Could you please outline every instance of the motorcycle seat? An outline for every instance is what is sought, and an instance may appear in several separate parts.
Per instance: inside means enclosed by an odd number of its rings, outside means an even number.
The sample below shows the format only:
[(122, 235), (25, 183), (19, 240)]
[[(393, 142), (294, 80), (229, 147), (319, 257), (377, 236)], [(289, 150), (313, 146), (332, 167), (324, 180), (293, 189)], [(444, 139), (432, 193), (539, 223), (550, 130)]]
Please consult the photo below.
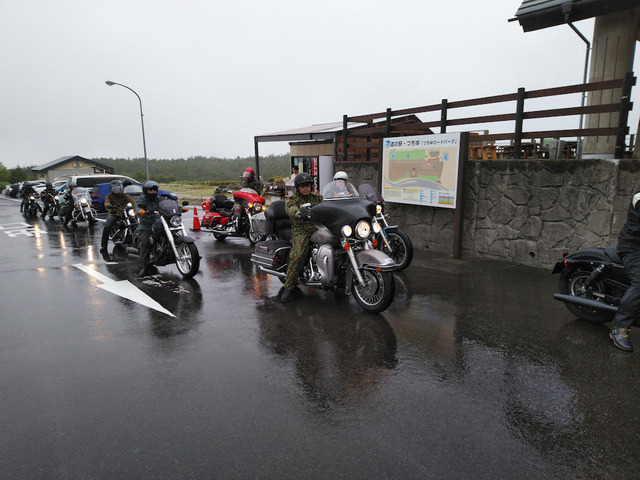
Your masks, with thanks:
[(285, 200), (277, 200), (272, 202), (264, 213), (267, 220), (275, 220), (273, 221), (282, 220), (288, 220), (289, 218), (286, 212), (285, 207)]
[(279, 200), (272, 202), (268, 209), (264, 213), (265, 219), (273, 221), (274, 225), (274, 230), (279, 239), (280, 238), (289, 241), (291, 240), (291, 221), (285, 210), (285, 200)]
[(617, 246), (615, 245), (613, 246), (609, 246), (604, 248), (605, 253), (613, 262), (618, 263), (622, 263), (622, 262), (617, 252)]
[(233, 201), (228, 199), (226, 195), (221, 194), (217, 194), (212, 197), (210, 210), (212, 211), (216, 210), (229, 209), (233, 209)]

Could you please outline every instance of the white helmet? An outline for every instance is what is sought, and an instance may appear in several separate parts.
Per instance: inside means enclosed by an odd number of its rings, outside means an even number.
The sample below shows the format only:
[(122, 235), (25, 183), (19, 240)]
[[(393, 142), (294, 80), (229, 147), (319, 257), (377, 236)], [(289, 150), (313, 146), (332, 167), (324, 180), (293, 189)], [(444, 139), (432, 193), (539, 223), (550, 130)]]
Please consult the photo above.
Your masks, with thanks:
[(348, 181), (348, 176), (346, 172), (343, 171), (339, 171), (335, 173), (333, 179), (335, 181), (337, 180), (341, 180)]

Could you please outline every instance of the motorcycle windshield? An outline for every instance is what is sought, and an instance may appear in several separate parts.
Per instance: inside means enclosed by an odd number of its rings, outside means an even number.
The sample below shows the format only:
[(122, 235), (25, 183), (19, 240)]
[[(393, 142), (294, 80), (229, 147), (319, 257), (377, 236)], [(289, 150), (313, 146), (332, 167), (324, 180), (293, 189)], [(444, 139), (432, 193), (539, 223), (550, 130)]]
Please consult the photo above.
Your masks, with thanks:
[(73, 198), (77, 203), (83, 199), (87, 200), (89, 203), (91, 200), (90, 193), (88, 192), (90, 191), (85, 188), (81, 187), (76, 187), (71, 193), (71, 194)]
[(181, 215), (182, 211), (178, 204), (176, 200), (169, 198), (159, 197), (159, 204), (158, 211), (164, 216), (170, 217), (176, 215)]
[(245, 200), (248, 202), (259, 202), (264, 203), (265, 199), (258, 194), (254, 189), (248, 188), (242, 188), (242, 189), (233, 193), (233, 196), (236, 201)]
[(363, 184), (359, 186), (359, 191), (361, 196), (373, 202), (382, 202), (383, 198), (380, 194), (372, 185), (368, 184)]
[(339, 235), (343, 226), (348, 225), (355, 227), (358, 221), (363, 220), (370, 222), (375, 213), (375, 204), (368, 200), (359, 196), (350, 198), (338, 198), (324, 201), (317, 205), (312, 207), (312, 220), (323, 224), (335, 235)]
[(341, 180), (335, 180), (331, 182), (324, 186), (321, 193), (325, 200), (340, 199), (357, 197), (361, 197), (360, 196), (356, 188), (349, 182), (345, 180), (339, 179)]

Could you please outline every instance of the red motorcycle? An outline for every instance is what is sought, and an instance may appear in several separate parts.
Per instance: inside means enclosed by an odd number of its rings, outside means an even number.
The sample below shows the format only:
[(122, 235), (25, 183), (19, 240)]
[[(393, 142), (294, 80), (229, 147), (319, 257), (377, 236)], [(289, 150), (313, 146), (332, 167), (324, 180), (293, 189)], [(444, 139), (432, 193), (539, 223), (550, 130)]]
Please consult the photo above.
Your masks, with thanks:
[(205, 213), (201, 222), (201, 228), (212, 232), (216, 240), (223, 240), (227, 237), (247, 237), (252, 245), (265, 239), (264, 235), (257, 234), (253, 229), (251, 221), (252, 216), (264, 210), (265, 199), (254, 190), (249, 188), (244, 188), (233, 193), (233, 199), (221, 194), (217, 194), (210, 198), (206, 199), (202, 202), (202, 208)]

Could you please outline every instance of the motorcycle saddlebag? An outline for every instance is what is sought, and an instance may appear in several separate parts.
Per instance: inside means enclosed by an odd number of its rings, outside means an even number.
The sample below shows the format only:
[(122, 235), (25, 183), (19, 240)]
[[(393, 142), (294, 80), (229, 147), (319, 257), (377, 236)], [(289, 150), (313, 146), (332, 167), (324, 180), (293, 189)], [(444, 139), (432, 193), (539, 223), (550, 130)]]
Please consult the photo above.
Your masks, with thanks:
[(287, 242), (283, 240), (267, 240), (269, 241), (258, 242), (252, 255), (251, 260), (255, 263), (270, 269), (279, 270), (283, 269), (286, 266), (291, 245)]

